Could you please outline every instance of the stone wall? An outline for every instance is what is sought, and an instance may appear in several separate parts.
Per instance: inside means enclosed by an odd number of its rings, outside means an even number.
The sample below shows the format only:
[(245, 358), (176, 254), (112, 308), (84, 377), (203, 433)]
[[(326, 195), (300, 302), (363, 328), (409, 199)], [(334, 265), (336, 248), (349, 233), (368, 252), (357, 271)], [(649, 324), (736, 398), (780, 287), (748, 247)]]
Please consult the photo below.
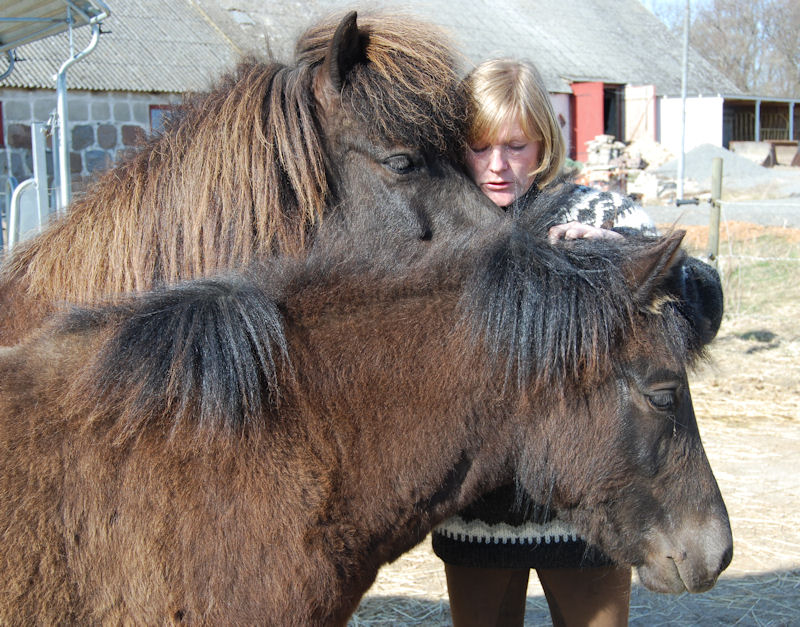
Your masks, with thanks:
[[(94, 177), (107, 168), (119, 157), (142, 141), (151, 131), (151, 105), (166, 106), (180, 102), (181, 98), (176, 94), (144, 94), (138, 93), (69, 91), (68, 96), (70, 151), (70, 168), (73, 190), (78, 191)], [(31, 124), (35, 122), (47, 122), (56, 108), (56, 94), (54, 90), (0, 89), (4, 146), (0, 146), (0, 208), (4, 208), (6, 199), (10, 197), (9, 176), (18, 183), (32, 176)], [(47, 165), (49, 184), (52, 185), (53, 166), (52, 151), (52, 138), (47, 138)]]

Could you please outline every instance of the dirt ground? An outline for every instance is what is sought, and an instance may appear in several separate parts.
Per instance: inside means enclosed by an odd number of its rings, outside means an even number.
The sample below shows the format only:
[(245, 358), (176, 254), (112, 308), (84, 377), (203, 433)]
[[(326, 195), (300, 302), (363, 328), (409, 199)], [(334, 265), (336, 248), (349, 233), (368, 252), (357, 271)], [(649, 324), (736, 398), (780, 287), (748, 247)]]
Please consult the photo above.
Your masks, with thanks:
[[(649, 592), (634, 579), (630, 618), (631, 625), (741, 625), (800, 626), (800, 322), (800, 299), (792, 298), (777, 309), (755, 315), (735, 311), (727, 315), (710, 352), (711, 359), (691, 377), (694, 404), (705, 447), (728, 508), (734, 536), (734, 559), (713, 590), (703, 594), (662, 595)], [(442, 563), (431, 553), (429, 539), (397, 561), (384, 567), (351, 621), (351, 626), (404, 625), (449, 626), (450, 622)], [(526, 625), (550, 625), (549, 613), (539, 584), (533, 576), (528, 591)], [(800, 262), (793, 276), (800, 282)]]

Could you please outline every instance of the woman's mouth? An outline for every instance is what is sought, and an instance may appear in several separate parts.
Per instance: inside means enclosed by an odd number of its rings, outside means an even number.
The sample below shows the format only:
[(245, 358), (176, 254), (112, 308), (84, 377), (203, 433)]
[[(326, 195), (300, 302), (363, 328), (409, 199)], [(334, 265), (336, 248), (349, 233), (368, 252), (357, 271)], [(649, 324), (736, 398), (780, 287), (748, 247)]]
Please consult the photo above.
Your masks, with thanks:
[(501, 182), (485, 182), (483, 186), (493, 191), (505, 190), (511, 187), (511, 182), (499, 181)]

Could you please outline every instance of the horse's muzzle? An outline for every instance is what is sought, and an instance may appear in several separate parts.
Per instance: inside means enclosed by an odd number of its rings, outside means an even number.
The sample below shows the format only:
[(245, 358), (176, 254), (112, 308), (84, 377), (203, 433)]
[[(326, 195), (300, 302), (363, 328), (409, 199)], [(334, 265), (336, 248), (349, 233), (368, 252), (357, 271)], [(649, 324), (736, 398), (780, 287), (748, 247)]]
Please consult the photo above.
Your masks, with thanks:
[(655, 534), (653, 549), (644, 564), (638, 566), (638, 572), (641, 582), (649, 589), (657, 592), (678, 593), (685, 591), (696, 593), (707, 591), (713, 587), (722, 571), (730, 564), (733, 554), (732, 536), (729, 524), (727, 518), (711, 520), (701, 527), (692, 530), (684, 529), (673, 538), (659, 532)]

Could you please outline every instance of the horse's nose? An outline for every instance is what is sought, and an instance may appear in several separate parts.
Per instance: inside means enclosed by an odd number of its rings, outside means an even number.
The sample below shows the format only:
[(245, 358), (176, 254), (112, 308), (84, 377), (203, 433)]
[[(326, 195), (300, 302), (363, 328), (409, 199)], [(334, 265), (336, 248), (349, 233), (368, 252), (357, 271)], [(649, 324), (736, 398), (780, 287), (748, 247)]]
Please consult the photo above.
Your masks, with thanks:
[(722, 572), (728, 567), (732, 560), (733, 554), (733, 546), (731, 543), (721, 557), (719, 568), (717, 572)]

